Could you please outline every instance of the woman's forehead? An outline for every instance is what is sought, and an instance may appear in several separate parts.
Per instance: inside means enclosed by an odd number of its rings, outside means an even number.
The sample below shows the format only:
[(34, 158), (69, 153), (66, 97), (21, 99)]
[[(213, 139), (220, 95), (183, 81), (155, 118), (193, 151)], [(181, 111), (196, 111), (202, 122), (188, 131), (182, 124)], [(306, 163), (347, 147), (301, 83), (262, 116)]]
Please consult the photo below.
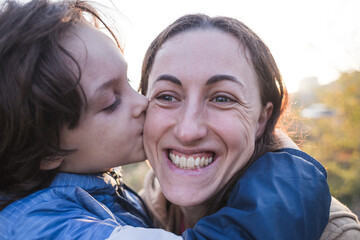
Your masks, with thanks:
[(204, 30), (200, 29), (182, 33), (171, 38), (164, 43), (156, 55), (154, 63), (149, 78), (150, 82), (160, 75), (166, 74), (170, 74), (182, 79), (194, 79), (201, 78), (206, 80), (216, 75), (231, 75), (243, 82), (244, 77), (252, 81), (256, 78), (256, 74), (252, 64), (250, 64), (238, 40), (230, 34), (214, 29)]

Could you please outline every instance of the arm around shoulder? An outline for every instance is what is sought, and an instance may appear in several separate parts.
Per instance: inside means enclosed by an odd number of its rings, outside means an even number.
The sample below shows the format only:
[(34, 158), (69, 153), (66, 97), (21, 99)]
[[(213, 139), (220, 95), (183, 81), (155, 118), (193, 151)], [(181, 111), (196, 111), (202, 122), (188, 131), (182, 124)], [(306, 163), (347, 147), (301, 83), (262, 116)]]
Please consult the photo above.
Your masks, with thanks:
[(324, 172), (320, 171), (318, 167), (302, 158), (299, 150), (295, 152), (282, 151), (275, 153), (268, 153), (256, 161), (246, 172), (235, 186), (230, 195), (227, 206), (217, 212), (198, 221), (194, 228), (184, 232), (183, 237), (187, 239), (289, 239), (319, 239), (328, 221), (331, 197)]
[(128, 226), (119, 227), (114, 229), (114, 230), (111, 234), (106, 240), (126, 239), (137, 240), (182, 240), (183, 238), (172, 233), (161, 229), (146, 228), (138, 227), (134, 227), (127, 225)]

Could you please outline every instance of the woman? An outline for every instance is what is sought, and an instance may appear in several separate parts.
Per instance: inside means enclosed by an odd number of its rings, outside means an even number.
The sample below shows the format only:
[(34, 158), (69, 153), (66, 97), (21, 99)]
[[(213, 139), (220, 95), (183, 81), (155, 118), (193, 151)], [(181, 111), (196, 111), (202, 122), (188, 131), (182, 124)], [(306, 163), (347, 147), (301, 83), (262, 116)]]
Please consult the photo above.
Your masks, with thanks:
[[(212, 18), (201, 14), (182, 17), (166, 28), (153, 42), (145, 55), (140, 91), (150, 99), (144, 130), (144, 147), (166, 200), (160, 204), (167, 211), (174, 212), (173, 216), (167, 216), (160, 220), (165, 228), (179, 234), (187, 228), (195, 227), (185, 232), (184, 237), (220, 238), (269, 239), (319, 239), (327, 223), (331, 198), (326, 181), (326, 173), (321, 165), (305, 153), (292, 149), (274, 151), (280, 148), (274, 133), (275, 126), (287, 102), (287, 94), (278, 69), (270, 51), (258, 36), (242, 23), (234, 19), (224, 17)], [(149, 206), (155, 208), (151, 199), (146, 197)], [(211, 226), (198, 219), (204, 216)], [(155, 214), (158, 209), (153, 209)]]

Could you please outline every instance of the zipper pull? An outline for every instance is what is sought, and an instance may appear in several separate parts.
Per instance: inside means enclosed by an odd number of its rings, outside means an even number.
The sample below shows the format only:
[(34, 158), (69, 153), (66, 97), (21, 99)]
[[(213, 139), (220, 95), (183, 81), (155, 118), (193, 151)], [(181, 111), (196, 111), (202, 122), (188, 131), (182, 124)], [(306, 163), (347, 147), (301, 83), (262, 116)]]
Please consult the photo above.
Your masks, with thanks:
[(118, 192), (122, 197), (126, 198), (126, 196), (124, 190), (124, 184), (121, 173), (121, 168), (119, 167), (120, 168), (115, 168), (111, 169), (108, 173), (112, 176), (116, 183), (118, 187)]

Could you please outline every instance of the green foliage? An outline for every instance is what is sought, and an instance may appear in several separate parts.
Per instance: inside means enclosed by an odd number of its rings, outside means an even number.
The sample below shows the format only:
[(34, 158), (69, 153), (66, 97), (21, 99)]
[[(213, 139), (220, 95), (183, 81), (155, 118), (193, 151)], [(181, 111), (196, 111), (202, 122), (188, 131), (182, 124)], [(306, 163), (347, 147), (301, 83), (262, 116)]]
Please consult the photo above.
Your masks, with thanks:
[(142, 162), (140, 163), (136, 163), (127, 165), (122, 167), (122, 173), (124, 181), (130, 187), (137, 192), (138, 192), (143, 188), (143, 184), (146, 173), (148, 172), (150, 168), (148, 163), (146, 162)]
[(335, 110), (335, 115), (330, 117), (310, 119), (305, 119), (299, 124), (303, 126), (307, 126), (310, 132), (308, 137), (304, 143), (300, 146), (303, 150), (313, 156), (318, 160), (326, 167), (328, 174), (328, 181), (332, 194), (351, 207), (355, 208), (360, 205), (360, 72), (356, 71), (355, 72), (343, 73), (338, 80), (326, 86), (320, 87), (316, 90), (317, 99), (322, 103)]

